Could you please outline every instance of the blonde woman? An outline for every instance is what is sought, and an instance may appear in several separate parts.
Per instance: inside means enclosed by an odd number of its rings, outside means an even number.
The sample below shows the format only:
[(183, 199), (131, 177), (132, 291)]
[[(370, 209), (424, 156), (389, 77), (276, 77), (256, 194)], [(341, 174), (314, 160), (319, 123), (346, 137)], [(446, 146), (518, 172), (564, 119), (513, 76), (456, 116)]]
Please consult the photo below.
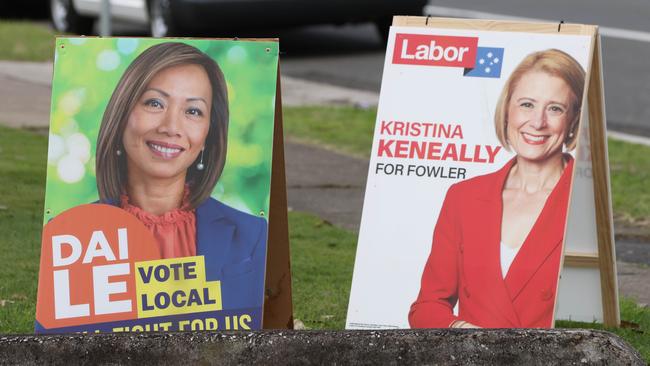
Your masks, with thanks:
[[(431, 252), (423, 272), (420, 292), (409, 313), (411, 327), (451, 327), (464, 328), (487, 327), (550, 327), (552, 322), (573, 163), (572, 157), (567, 152), (575, 148), (584, 84), (585, 72), (574, 58), (562, 51), (552, 49), (528, 55), (516, 68), (507, 80), (497, 105), (495, 116), (496, 134), (503, 147), (517, 154), (504, 167), (493, 173), (473, 178), (453, 185), (447, 193), (434, 232)], [(458, 315), (452, 311), (458, 303)]]

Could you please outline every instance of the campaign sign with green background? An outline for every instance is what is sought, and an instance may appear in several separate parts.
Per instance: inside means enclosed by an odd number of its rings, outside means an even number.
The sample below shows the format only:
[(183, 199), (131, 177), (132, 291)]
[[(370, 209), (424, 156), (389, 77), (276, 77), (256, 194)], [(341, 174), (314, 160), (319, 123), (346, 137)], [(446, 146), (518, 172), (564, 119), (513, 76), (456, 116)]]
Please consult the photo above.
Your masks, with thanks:
[[(57, 38), (54, 65), (44, 223), (69, 208), (98, 200), (94, 169), (96, 141), (104, 111), (113, 91), (126, 68), (141, 52), (153, 45), (172, 41), (167, 39), (121, 38)], [(240, 40), (194, 40), (184, 39), (179, 41), (194, 46), (214, 59), (223, 71), (227, 82), (230, 114), (227, 161), (222, 175), (213, 192), (213, 197), (235, 208), (257, 215), (268, 212), (278, 53), (278, 42), (248, 42)]]
[[(279, 46), (276, 40), (247, 40), (100, 38), (57, 38), (54, 64), (44, 220), (35, 331), (39, 333), (260, 329), (262, 325), (268, 218), (269, 209)], [(224, 74), (228, 97), (229, 117), (225, 168), (210, 196), (194, 209), (196, 237), (187, 240), (196, 253), (167, 255), (161, 246), (167, 239), (141, 219), (116, 206), (119, 202), (100, 203), (96, 178), (97, 139), (107, 105), (125, 71), (145, 51), (156, 45), (156, 49), (187, 48), (179, 42), (195, 47), (192, 51), (215, 61)], [(147, 145), (159, 159), (150, 161), (164, 166), (183, 154), (185, 148), (155, 137), (161, 141), (147, 141)], [(145, 93), (154, 90), (161, 95), (189, 103), (203, 98), (182, 92), (174, 97), (175, 81), (170, 92), (145, 85)], [(183, 119), (206, 113), (193, 107), (183, 107)], [(110, 150), (124, 162), (125, 153), (116, 146)], [(190, 135), (196, 131), (191, 123), (181, 130)], [(163, 57), (158, 53), (148, 53), (154, 62)], [(196, 162), (187, 168), (205, 172)], [(157, 101), (156, 109), (167, 102)], [(171, 69), (162, 68), (154, 76)], [(119, 130), (116, 141), (123, 142)], [(193, 77), (183, 73), (182, 80)], [(207, 165), (215, 162), (201, 160)]]

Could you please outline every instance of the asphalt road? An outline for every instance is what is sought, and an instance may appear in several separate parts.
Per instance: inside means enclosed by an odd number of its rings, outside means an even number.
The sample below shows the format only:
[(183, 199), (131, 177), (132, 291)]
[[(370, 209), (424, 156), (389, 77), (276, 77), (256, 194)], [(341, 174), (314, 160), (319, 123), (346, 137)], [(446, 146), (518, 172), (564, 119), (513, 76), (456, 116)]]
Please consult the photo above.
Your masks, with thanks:
[(516, 16), (549, 20), (563, 20), (568, 23), (577, 23), (596, 24), (600, 26), (613, 27), (644, 31), (650, 31), (650, 24), (647, 19), (650, 12), (650, 2), (643, 0), (619, 0), (615, 1), (605, 0), (547, 0), (543, 1), (521, 0), (493, 0), (489, 1), (465, 0), (430, 0), (429, 4), (434, 6), (449, 7)]
[(373, 24), (363, 24), (359, 25), (307, 27), (302, 29), (281, 33), (280, 44), (283, 53), (281, 59), (281, 67), (282, 73), (290, 76), (352, 88), (376, 92), (380, 90), (385, 51), (385, 44)]

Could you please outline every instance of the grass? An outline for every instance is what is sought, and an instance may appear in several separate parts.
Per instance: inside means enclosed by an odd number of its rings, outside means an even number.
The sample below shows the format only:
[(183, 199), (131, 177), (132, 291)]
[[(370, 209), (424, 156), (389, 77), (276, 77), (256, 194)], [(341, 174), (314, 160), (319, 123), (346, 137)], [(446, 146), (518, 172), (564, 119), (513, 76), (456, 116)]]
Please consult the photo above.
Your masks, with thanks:
[[(352, 107), (300, 107), (298, 108), (284, 108), (283, 120), (286, 134), (299, 139), (317, 143), (333, 149), (364, 157), (369, 157), (374, 129), (376, 111), (374, 109), (366, 110), (357, 109)], [(647, 182), (650, 180), (650, 147), (609, 139), (609, 154), (611, 174), (611, 186), (614, 214), (631, 224), (650, 227), (650, 190)]]
[(304, 322), (305, 326), (312, 329), (344, 329), (355, 254), (357, 235), (352, 232), (335, 227), (315, 216), (302, 213), (289, 212), (289, 217), (292, 275), (292, 287), (294, 310), (294, 317)]
[(54, 52), (54, 33), (48, 25), (26, 21), (0, 20), (0, 60), (21, 61), (47, 61), (52, 60)]
[(2, 261), (0, 268), (0, 332), (31, 332), (33, 327), (40, 249), (40, 240), (45, 181), (45, 169), (47, 146), (47, 137), (23, 131), (4, 128), (0, 128), (0, 250)]
[(347, 107), (292, 107), (283, 109), (283, 122), (286, 133), (299, 140), (316, 143), (340, 151), (358, 156), (365, 157), (369, 156), (375, 120), (376, 109), (363, 109)]
[(628, 326), (619, 328), (610, 328), (598, 323), (587, 323), (567, 321), (556, 321), (556, 328), (577, 328), (605, 330), (616, 334), (627, 341), (631, 345), (642, 355), (646, 362), (650, 364), (650, 308), (638, 306), (633, 300), (623, 298), (620, 302), (621, 319), (623, 324), (628, 324)]
[(611, 177), (612, 200), (615, 213), (630, 222), (650, 227), (650, 184), (650, 147), (622, 142), (609, 139), (609, 153)]

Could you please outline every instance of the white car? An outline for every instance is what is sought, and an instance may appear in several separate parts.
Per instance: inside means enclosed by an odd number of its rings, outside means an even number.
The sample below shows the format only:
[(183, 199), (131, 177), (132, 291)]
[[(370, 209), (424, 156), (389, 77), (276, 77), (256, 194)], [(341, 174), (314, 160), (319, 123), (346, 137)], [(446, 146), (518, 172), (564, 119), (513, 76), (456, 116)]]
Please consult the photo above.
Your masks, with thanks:
[[(112, 19), (148, 26), (153, 37), (183, 36), (220, 29), (234, 30), (239, 29), (289, 27), (318, 24), (339, 24), (357, 22), (375, 22), (382, 34), (387, 33), (393, 15), (421, 15), (427, 0), (109, 0)], [(91, 34), (94, 21), (100, 14), (103, 0), (50, 0), (51, 21), (57, 31), (81, 34)]]

